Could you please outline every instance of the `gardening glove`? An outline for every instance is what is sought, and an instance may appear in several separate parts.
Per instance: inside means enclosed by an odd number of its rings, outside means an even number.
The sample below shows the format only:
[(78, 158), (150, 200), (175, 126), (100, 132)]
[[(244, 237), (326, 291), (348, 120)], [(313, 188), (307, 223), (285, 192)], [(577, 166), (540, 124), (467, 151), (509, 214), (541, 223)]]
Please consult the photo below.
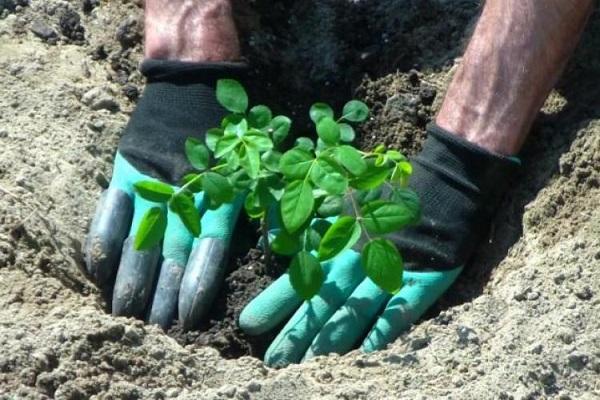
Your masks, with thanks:
[[(242, 204), (242, 199), (205, 212), (201, 220), (202, 232), (199, 238), (193, 238), (178, 216), (170, 210), (167, 211), (167, 226), (162, 244), (148, 250), (138, 251), (134, 249), (134, 236), (145, 213), (152, 207), (166, 208), (164, 204), (148, 201), (134, 192), (133, 184), (143, 180), (158, 181), (169, 184), (175, 189), (183, 176), (192, 170), (185, 156), (184, 144), (187, 137), (195, 137), (203, 140), (207, 129), (219, 126), (226, 112), (217, 102), (215, 90), (217, 79), (238, 77), (244, 72), (244, 65), (235, 63), (193, 63), (150, 59), (143, 62), (141, 70), (148, 80), (144, 93), (131, 118), (119, 145), (109, 188), (101, 195), (85, 245), (85, 261), (88, 272), (102, 288), (108, 286), (116, 276), (112, 298), (112, 311), (114, 315), (145, 317), (151, 322), (166, 328), (170, 326), (178, 309), (180, 322), (184, 328), (195, 327), (209, 308), (224, 277), (224, 263), (232, 232)], [(198, 192), (195, 197), (196, 206), (202, 208), (203, 194)]]
[(367, 240), (361, 239), (356, 245), (323, 264), (325, 279), (320, 292), (309, 301), (303, 302), (291, 286), (288, 274), (284, 274), (248, 304), (242, 312), (239, 321), (241, 328), (250, 334), (261, 334), (277, 326), (293, 314), (266, 352), (265, 361), (268, 365), (280, 367), (319, 355), (348, 352), (360, 344), (362, 351), (369, 352), (384, 348), (419, 319), (456, 279), (481, 239), (485, 237), (487, 226), (510, 178), (518, 164), (517, 160), (493, 154), (432, 124), (421, 153), (413, 159), (413, 172), (409, 187), (419, 195), (422, 207), (422, 217), (419, 223), (385, 237), (396, 245), (404, 260), (403, 286), (394, 296), (382, 290), (366, 276), (361, 265), (360, 251)]

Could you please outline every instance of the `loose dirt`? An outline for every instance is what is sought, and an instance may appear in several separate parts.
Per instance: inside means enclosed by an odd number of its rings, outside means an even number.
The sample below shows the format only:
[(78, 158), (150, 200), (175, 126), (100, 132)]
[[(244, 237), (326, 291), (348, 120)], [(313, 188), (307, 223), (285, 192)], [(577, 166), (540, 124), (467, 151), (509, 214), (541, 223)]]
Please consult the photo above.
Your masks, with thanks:
[[(344, 356), (333, 355), (279, 370), (267, 369), (259, 359), (271, 337), (247, 338), (234, 324), (243, 305), (277, 276), (285, 265), (266, 268), (255, 246), (254, 226), (240, 222), (244, 239), (233, 252), (228, 276), (213, 312), (198, 332), (182, 333), (177, 326), (167, 333), (136, 320), (109, 316), (102, 294), (83, 276), (80, 247), (100, 192), (108, 185), (116, 144), (144, 84), (136, 69), (141, 57), (141, 10), (139, 1), (0, 0), (0, 341), (0, 399), (414, 399), (437, 398), (470, 399), (600, 399), (600, 80), (600, 16), (594, 15), (581, 46), (556, 91), (550, 96), (521, 155), (523, 166), (502, 203), (488, 237), (460, 279), (420, 323), (383, 351), (367, 355), (356, 351)], [(425, 126), (435, 114), (480, 6), (476, 1), (258, 1), (240, 2), (236, 11), (244, 39), (244, 53), (252, 65), (251, 97), (297, 119), (296, 133), (305, 133), (307, 108), (313, 100), (325, 100), (337, 105), (355, 95), (371, 105), (374, 115), (362, 128), (358, 143), (367, 147), (382, 141), (411, 155), (419, 149)]]

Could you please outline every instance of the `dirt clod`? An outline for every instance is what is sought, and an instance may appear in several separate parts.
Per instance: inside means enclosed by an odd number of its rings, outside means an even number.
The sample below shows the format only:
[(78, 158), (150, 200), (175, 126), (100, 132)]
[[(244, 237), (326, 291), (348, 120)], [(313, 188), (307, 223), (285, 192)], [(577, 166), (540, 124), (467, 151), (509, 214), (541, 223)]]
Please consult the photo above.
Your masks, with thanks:
[(41, 21), (37, 20), (33, 22), (30, 29), (33, 33), (41, 39), (50, 43), (55, 43), (58, 36), (54, 29), (47, 24)]

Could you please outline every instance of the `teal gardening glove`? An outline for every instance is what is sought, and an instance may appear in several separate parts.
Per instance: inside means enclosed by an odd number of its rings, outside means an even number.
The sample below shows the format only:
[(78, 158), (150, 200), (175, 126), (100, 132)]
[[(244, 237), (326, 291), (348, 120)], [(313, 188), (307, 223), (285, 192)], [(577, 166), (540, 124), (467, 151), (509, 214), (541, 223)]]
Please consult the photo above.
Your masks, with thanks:
[(419, 195), (422, 205), (422, 219), (417, 225), (386, 236), (397, 246), (405, 261), (402, 289), (394, 295), (387, 294), (366, 277), (361, 266), (360, 255), (364, 240), (323, 265), (326, 277), (320, 292), (309, 301), (303, 303), (292, 288), (287, 272), (248, 304), (241, 314), (239, 324), (247, 333), (257, 335), (273, 329), (292, 315), (266, 352), (265, 361), (268, 365), (280, 367), (319, 355), (348, 352), (359, 345), (363, 351), (370, 352), (383, 348), (419, 319), (454, 282), (483, 236), (510, 177), (518, 165), (517, 160), (490, 153), (432, 124), (422, 151), (413, 161), (414, 170), (409, 187)]
[[(161, 181), (177, 188), (177, 184), (190, 168), (184, 153), (184, 142), (189, 137), (203, 138), (207, 129), (218, 126), (226, 111), (218, 104), (215, 94), (216, 80), (227, 77), (239, 77), (244, 71), (244, 65), (233, 63), (194, 63), (154, 60), (145, 60), (140, 70), (148, 79), (146, 89), (129, 122), (115, 158), (112, 180), (99, 201), (84, 248), (86, 267), (89, 273), (101, 287), (109, 287), (114, 279), (112, 314), (144, 318), (165, 328), (169, 327), (179, 309), (179, 320), (185, 329), (196, 326), (211, 305), (223, 279), (227, 249), (242, 203), (241, 199), (214, 210), (207, 210), (201, 219), (202, 231), (200, 238), (193, 238), (181, 221), (171, 210), (167, 211), (167, 227), (162, 244), (148, 250), (138, 251), (133, 248), (134, 238), (142, 218), (148, 209), (165, 205), (145, 200), (134, 192), (133, 184), (143, 180)], [(203, 194), (195, 194), (195, 204), (202, 209)]]

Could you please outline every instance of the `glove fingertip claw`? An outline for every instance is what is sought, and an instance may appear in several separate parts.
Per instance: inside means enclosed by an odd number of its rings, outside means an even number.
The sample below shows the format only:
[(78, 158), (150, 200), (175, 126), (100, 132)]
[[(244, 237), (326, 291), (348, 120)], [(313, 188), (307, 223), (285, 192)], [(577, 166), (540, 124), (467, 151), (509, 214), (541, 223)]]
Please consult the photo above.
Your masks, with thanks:
[(176, 261), (169, 259), (165, 259), (161, 266), (160, 273), (148, 319), (149, 323), (158, 325), (165, 330), (171, 326), (176, 316), (177, 306), (177, 299), (185, 267)]
[(102, 194), (97, 206), (96, 211), (91, 223), (89, 232), (86, 238), (83, 249), (85, 260), (86, 270), (99, 286), (105, 286), (114, 275), (119, 262), (122, 246), (128, 232), (133, 212), (133, 206), (130, 198), (123, 190), (109, 188)]
[(226, 251), (225, 242), (218, 238), (201, 238), (193, 249), (182, 280), (179, 296), (179, 320), (185, 331), (196, 327), (207, 313), (220, 289), (225, 273), (224, 261), (226, 257)]
[(113, 315), (124, 316), (142, 317), (146, 308), (155, 279), (156, 271), (160, 254), (160, 249), (157, 245), (152, 249), (141, 251), (134, 250), (134, 237), (130, 237), (125, 240), (123, 248), (123, 252), (117, 275), (113, 292), (112, 309)]

